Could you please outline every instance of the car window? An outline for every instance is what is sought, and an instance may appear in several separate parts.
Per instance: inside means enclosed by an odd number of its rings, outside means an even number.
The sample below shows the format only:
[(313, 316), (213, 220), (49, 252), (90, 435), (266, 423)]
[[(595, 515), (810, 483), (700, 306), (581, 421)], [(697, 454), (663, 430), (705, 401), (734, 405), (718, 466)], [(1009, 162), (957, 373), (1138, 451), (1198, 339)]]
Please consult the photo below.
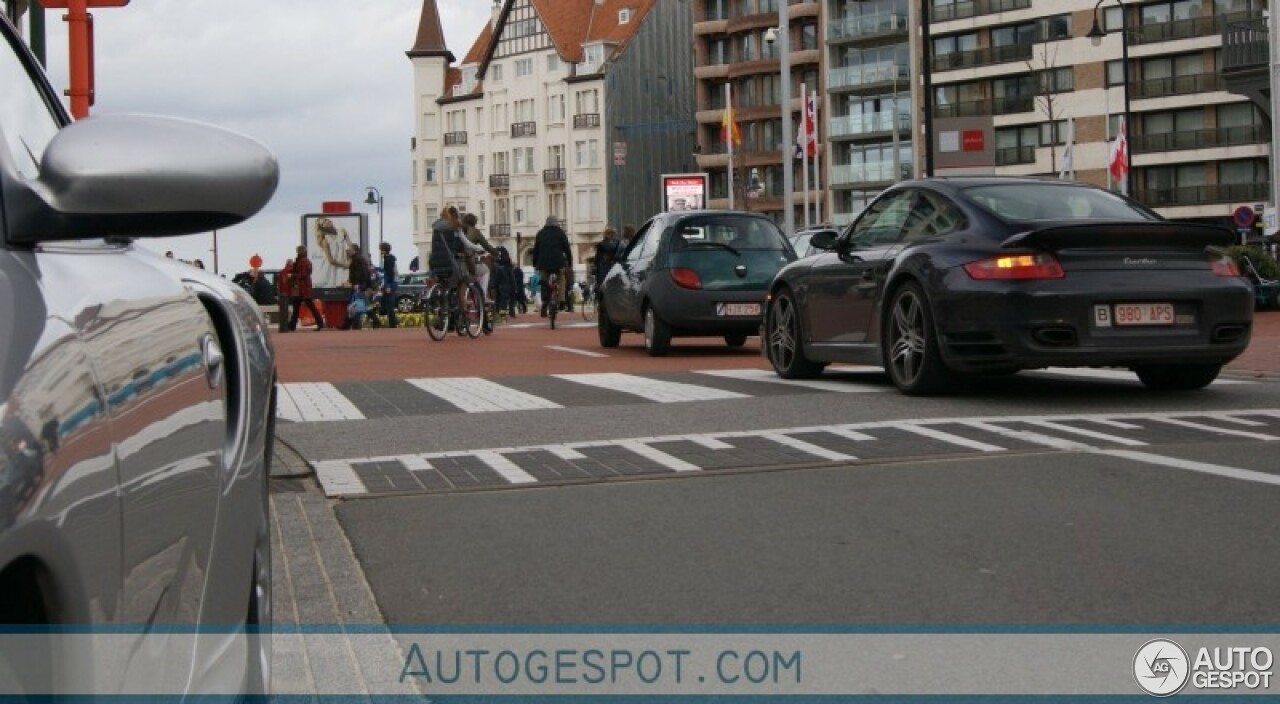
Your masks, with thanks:
[(0, 102), (0, 135), (20, 178), (33, 179), (37, 177), (44, 150), (60, 128), (60, 122), (55, 111), (46, 100), (46, 96), (40, 89), (41, 82), (30, 73), (18, 54), (19, 48), (12, 43), (17, 41), (6, 31), (0, 43), (0, 85), (5, 86), (5, 97)]
[(786, 249), (785, 239), (776, 225), (762, 218), (717, 214), (682, 219), (671, 233), (672, 249), (695, 248), (693, 249), (731, 247), (736, 250), (753, 250), (782, 251)]
[(1092, 219), (1154, 220), (1154, 215), (1103, 189), (1077, 185), (1064, 182), (1045, 182), (1041, 183), (1010, 183), (975, 186), (964, 189), (965, 195), (986, 210), (1006, 221)]
[(634, 263), (646, 258), (651, 257), (656, 246), (656, 238), (654, 234), (653, 220), (643, 226), (636, 234), (625, 256), (626, 261)]
[(888, 194), (874, 202), (852, 226), (851, 237), (854, 246), (864, 248), (887, 245), (899, 241), (911, 210), (916, 190), (902, 190)]
[(903, 227), (903, 240), (909, 242), (929, 239), (944, 235), (961, 228), (964, 222), (963, 212), (940, 195), (917, 190), (912, 200), (912, 206)]

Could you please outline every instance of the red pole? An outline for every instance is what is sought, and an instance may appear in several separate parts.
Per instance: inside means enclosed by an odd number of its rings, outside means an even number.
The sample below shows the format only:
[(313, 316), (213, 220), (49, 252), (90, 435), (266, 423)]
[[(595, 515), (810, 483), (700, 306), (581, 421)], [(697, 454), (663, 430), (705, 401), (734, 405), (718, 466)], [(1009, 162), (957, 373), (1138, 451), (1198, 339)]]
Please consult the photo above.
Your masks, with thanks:
[(70, 87), (67, 91), (70, 101), (70, 110), (74, 119), (83, 119), (89, 115), (90, 95), (90, 57), (89, 20), (87, 10), (88, 0), (68, 0), (68, 12), (64, 17), (64, 21), (68, 22), (69, 42), (69, 75)]

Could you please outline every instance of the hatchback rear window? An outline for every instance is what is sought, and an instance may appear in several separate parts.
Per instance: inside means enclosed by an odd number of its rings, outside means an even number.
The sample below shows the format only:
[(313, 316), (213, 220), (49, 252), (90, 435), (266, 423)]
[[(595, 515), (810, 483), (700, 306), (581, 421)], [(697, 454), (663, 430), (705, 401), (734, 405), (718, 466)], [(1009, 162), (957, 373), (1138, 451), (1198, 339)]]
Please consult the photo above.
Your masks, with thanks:
[(673, 268), (690, 268), (698, 273), (704, 290), (763, 290), (782, 266), (795, 259), (796, 255), (779, 228), (771, 222), (760, 218), (727, 216), (720, 215), (685, 219), (676, 224), (670, 232), (670, 257), (667, 265)]
[(673, 248), (678, 249), (688, 246), (699, 248), (722, 248), (726, 246), (736, 249), (784, 251), (788, 246), (780, 230), (773, 223), (757, 218), (722, 216), (713, 218), (693, 218), (682, 221), (676, 225), (672, 234)]

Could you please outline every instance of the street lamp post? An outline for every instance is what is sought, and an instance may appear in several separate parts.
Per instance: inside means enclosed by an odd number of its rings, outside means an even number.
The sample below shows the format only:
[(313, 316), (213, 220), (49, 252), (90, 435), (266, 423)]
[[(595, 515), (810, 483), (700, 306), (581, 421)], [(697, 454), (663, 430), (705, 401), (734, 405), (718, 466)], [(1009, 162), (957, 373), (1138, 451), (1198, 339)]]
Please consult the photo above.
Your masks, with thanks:
[[(1127, 16), (1124, 3), (1120, 0), (1113, 0), (1121, 9), (1121, 24), (1120, 28), (1122, 55), (1122, 84), (1124, 96), (1123, 119), (1126, 132), (1126, 140), (1133, 129), (1132, 124), (1130, 102), (1130, 85)], [(1086, 35), (1094, 46), (1099, 46), (1103, 37), (1108, 34), (1101, 26), (1099, 20), (1098, 9), (1105, 0), (1097, 0), (1093, 13), (1093, 20), (1092, 27)], [(1133, 198), (1132, 147), (1126, 143), (1125, 153), (1126, 165), (1125, 182), (1125, 194)], [(1105, 63), (1104, 65), (1104, 84), (1105, 82)]]
[(373, 186), (366, 186), (367, 192), (367, 196), (364, 203), (377, 206), (377, 212), (379, 219), (379, 246), (381, 246), (383, 239), (383, 198), (379, 190)]
[(784, 232), (788, 236), (794, 233), (795, 227), (793, 201), (793, 154), (790, 145), (795, 138), (792, 128), (791, 101), (791, 86), (789, 0), (779, 0), (778, 44), (780, 52), (780, 89), (782, 97), (782, 152)]

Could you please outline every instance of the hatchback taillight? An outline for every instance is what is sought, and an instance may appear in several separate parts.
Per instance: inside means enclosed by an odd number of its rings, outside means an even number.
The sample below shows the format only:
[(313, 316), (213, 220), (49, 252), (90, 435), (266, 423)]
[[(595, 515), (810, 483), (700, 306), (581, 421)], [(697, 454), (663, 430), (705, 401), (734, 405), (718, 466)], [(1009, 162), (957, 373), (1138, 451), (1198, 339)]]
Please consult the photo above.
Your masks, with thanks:
[(1016, 254), (1002, 255), (965, 264), (963, 268), (970, 277), (977, 280), (1020, 280), (1059, 279), (1065, 277), (1065, 273), (1058, 261), (1051, 254)]
[(683, 267), (670, 268), (670, 275), (674, 283), (682, 288), (693, 289), (702, 289), (702, 283), (698, 274), (694, 269)]
[(1215, 275), (1223, 277), (1233, 277), (1240, 276), (1240, 271), (1235, 261), (1230, 255), (1217, 253), (1209, 253), (1208, 257), (1210, 262), (1212, 271)]

